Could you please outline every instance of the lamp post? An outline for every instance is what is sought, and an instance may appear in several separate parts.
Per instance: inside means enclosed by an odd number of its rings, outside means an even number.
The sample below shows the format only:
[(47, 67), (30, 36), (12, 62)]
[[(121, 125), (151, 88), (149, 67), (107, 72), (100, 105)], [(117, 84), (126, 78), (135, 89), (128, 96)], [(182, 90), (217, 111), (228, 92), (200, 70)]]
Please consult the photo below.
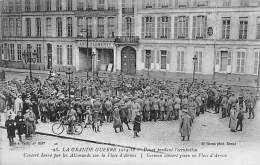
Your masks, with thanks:
[(148, 66), (147, 65), (148, 70), (147, 75), (150, 80), (150, 62), (151, 54), (150, 53), (146, 53), (147, 64)]
[(260, 56), (259, 54), (258, 65), (258, 72), (257, 85), (257, 92), (259, 93), (260, 84), (259, 80), (260, 82), (259, 78), (260, 80)]
[(31, 68), (32, 62), (34, 65), (37, 61), (37, 52), (35, 49), (32, 53), (31, 49), (31, 45), (28, 50), (27, 48), (27, 52), (25, 49), (24, 52), (22, 54), (23, 60), (25, 64), (29, 63), (30, 76), (30, 80), (32, 80), (32, 66)]
[(69, 108), (71, 108), (71, 92), (70, 94), (71, 90), (71, 75), (73, 74), (73, 70), (72, 72), (70, 67), (69, 69), (68, 67), (68, 71), (66, 71), (66, 75), (68, 79), (69, 87), (68, 91), (69, 90), (68, 94), (69, 92)]
[(195, 69), (196, 65), (198, 59), (196, 55), (196, 53), (192, 59), (193, 59), (193, 66), (194, 64), (193, 71), (193, 78), (192, 85), (194, 83), (195, 77), (195, 71), (196, 67)]
[(96, 52), (92, 51), (91, 55), (92, 65), (92, 69), (93, 79), (94, 77), (94, 73), (95, 69), (94, 68), (95, 64), (94, 63), (94, 59), (96, 55)]

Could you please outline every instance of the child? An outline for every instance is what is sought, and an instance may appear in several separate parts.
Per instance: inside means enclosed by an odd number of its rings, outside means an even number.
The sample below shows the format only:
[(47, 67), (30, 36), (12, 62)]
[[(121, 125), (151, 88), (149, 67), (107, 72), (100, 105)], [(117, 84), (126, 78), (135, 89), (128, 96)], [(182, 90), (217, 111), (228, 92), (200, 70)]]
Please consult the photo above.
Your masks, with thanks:
[(136, 116), (134, 120), (134, 124), (133, 128), (134, 134), (134, 138), (137, 137), (138, 137), (140, 136), (136, 133), (139, 133), (141, 130), (141, 117), (139, 111), (137, 111), (136, 114)]
[(14, 141), (13, 140), (14, 136), (15, 138), (15, 122), (12, 118), (12, 115), (10, 114), (9, 113), (8, 118), (5, 123), (5, 126), (7, 130), (7, 136), (9, 140), (9, 144), (12, 145)]

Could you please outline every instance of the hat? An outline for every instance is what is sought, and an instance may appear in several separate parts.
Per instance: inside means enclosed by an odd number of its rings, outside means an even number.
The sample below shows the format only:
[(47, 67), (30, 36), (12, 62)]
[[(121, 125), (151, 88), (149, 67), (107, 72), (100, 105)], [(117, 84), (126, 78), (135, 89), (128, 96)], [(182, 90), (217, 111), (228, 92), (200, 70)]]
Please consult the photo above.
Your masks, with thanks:
[(188, 113), (188, 110), (187, 109), (183, 109), (182, 112)]

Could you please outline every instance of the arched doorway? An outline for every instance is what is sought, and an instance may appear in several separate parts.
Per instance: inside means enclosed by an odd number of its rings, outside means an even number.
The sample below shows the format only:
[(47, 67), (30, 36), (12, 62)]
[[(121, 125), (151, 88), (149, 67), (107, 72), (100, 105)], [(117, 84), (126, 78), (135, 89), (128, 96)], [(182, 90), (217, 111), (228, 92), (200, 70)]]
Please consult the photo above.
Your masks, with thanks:
[(121, 70), (123, 73), (130, 74), (135, 74), (136, 72), (136, 50), (134, 48), (127, 46), (128, 47), (124, 47), (121, 52)]

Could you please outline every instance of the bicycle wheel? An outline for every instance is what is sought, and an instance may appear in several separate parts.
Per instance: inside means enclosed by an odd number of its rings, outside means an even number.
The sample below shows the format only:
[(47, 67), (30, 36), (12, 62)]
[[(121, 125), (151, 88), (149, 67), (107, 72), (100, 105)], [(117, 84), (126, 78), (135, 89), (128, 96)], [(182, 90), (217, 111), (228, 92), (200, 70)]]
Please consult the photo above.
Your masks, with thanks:
[(83, 130), (83, 126), (79, 123), (75, 123), (74, 126), (74, 134), (76, 135), (80, 135), (81, 134)]
[(62, 123), (54, 123), (52, 126), (52, 132), (57, 135), (59, 135), (64, 131), (64, 127)]

